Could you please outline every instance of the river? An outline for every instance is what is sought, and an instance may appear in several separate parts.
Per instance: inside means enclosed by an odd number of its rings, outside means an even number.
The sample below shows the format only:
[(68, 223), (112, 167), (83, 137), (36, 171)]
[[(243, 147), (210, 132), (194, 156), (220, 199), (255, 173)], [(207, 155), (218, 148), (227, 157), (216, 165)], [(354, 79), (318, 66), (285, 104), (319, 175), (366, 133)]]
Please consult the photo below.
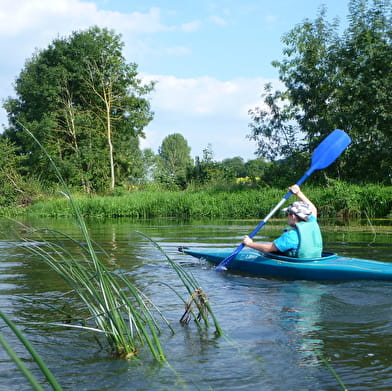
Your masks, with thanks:
[[(169, 365), (158, 364), (142, 351), (139, 360), (127, 361), (111, 357), (105, 346), (100, 346), (90, 334), (76, 330), (34, 325), (30, 323), (52, 320), (51, 306), (60, 303), (67, 287), (42, 261), (29, 255), (13, 233), (13, 225), (5, 220), (1, 224), (2, 239), (0, 243), (0, 308), (16, 324), (38, 352), (64, 390), (80, 391), (165, 390), (254, 390), (333, 391), (343, 389), (325, 363), (324, 358), (350, 391), (369, 390), (392, 390), (392, 357), (390, 353), (392, 342), (392, 282), (374, 281), (323, 282), (278, 280), (214, 271), (213, 266), (182, 254), (177, 250), (179, 246), (217, 246), (237, 248), (243, 235), (252, 231), (258, 221), (179, 221), (168, 219), (137, 221), (129, 219), (86, 220), (91, 237), (111, 255), (110, 267), (131, 277), (165, 314), (175, 329), (175, 334), (166, 331), (160, 337)], [(325, 249), (344, 255), (392, 262), (392, 220), (345, 224), (322, 222)], [(168, 255), (194, 275), (207, 295), (224, 335), (217, 338), (212, 327), (210, 331), (200, 331), (193, 322), (186, 326), (180, 325), (179, 320), (184, 310), (183, 305), (172, 291), (164, 288), (160, 281), (180, 291), (181, 283), (161, 252), (137, 231), (143, 232), (157, 242)], [(32, 390), (29, 384), (5, 352), (0, 349), (0, 391)], [(21, 221), (30, 226), (56, 229), (80, 240), (78, 227), (73, 220), (26, 218)], [(28, 354), (6, 326), (1, 323), (1, 331), (19, 355), (47, 389), (47, 385)], [(285, 221), (272, 220), (259, 233), (258, 240), (271, 240), (279, 233)]]

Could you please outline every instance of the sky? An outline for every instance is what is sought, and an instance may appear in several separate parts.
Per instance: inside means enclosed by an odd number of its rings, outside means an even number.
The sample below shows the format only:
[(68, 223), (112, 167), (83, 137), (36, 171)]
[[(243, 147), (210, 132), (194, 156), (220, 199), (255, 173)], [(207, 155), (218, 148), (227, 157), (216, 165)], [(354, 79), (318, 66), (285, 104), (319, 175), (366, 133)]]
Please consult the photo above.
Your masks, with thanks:
[[(15, 96), (13, 84), (28, 59), (38, 50), (44, 50), (57, 37), (67, 37), (73, 32), (87, 29), (95, 25), (112, 29), (123, 37), (125, 61), (138, 64), (138, 74), (146, 81), (157, 80), (155, 90), (148, 96), (155, 119), (145, 128), (146, 138), (141, 141), (141, 148), (151, 148), (156, 154), (164, 138), (177, 132), (184, 136), (191, 148), (191, 157), (202, 156), (205, 149), (210, 148), (216, 161), (239, 156), (245, 161), (256, 158), (256, 144), (248, 138), (251, 119), (248, 113), (249, 109), (262, 106), (262, 95), (265, 83), (270, 82), (276, 88), (282, 88), (277, 69), (271, 65), (272, 61), (283, 59), (282, 36), (306, 19), (315, 20), (322, 5), (326, 7), (328, 21), (339, 18), (341, 25), (345, 24), (348, 11), (348, 0), (165, 0), (4, 0), (0, 0), (0, 91), (1, 107), (6, 97)], [(6, 110), (0, 107), (0, 130), (7, 126)]]

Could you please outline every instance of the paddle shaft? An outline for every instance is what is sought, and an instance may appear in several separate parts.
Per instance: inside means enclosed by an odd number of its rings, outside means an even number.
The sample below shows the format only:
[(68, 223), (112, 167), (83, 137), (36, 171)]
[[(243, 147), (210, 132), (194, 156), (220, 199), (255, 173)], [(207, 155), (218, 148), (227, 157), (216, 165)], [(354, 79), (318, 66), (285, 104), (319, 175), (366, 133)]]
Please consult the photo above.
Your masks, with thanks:
[[(259, 224), (251, 233), (249, 237), (253, 238), (256, 234), (267, 222), (276, 212), (285, 202), (287, 200), (288, 200), (293, 193), (292, 193), (290, 189), (286, 194), (280, 201), (271, 211)], [(312, 167), (308, 169), (308, 170), (301, 178), (296, 184), (296, 185), (300, 186), (312, 173), (315, 169)]]

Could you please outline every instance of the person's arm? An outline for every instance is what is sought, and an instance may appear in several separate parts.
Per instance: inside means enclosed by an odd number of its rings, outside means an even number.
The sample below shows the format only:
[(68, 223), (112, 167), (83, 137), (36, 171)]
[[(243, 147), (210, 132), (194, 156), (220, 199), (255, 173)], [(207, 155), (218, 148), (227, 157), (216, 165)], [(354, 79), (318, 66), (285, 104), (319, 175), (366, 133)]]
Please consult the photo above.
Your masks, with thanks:
[(253, 242), (253, 241), (249, 236), (245, 236), (242, 242), (246, 246), (259, 251), (266, 252), (275, 252), (279, 251), (273, 242), (257, 243)]
[(317, 218), (317, 209), (315, 205), (307, 198), (298, 185), (294, 185), (289, 188), (289, 189), (293, 194), (297, 196), (300, 200), (309, 205), (313, 215)]

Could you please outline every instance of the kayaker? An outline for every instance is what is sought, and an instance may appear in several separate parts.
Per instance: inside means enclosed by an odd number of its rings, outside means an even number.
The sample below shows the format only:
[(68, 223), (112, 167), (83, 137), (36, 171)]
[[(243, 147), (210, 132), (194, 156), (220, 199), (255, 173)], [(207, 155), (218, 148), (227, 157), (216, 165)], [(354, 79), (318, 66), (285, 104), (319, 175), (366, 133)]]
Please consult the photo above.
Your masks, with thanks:
[(299, 200), (282, 210), (286, 212), (289, 226), (284, 230), (283, 234), (272, 242), (260, 243), (255, 243), (249, 236), (245, 236), (243, 240), (243, 244), (258, 251), (283, 253), (285, 255), (298, 258), (314, 258), (321, 257), (322, 251), (322, 238), (319, 226), (317, 222), (317, 209), (313, 203), (307, 198), (298, 185), (294, 185), (289, 188), (293, 194), (297, 196)]

